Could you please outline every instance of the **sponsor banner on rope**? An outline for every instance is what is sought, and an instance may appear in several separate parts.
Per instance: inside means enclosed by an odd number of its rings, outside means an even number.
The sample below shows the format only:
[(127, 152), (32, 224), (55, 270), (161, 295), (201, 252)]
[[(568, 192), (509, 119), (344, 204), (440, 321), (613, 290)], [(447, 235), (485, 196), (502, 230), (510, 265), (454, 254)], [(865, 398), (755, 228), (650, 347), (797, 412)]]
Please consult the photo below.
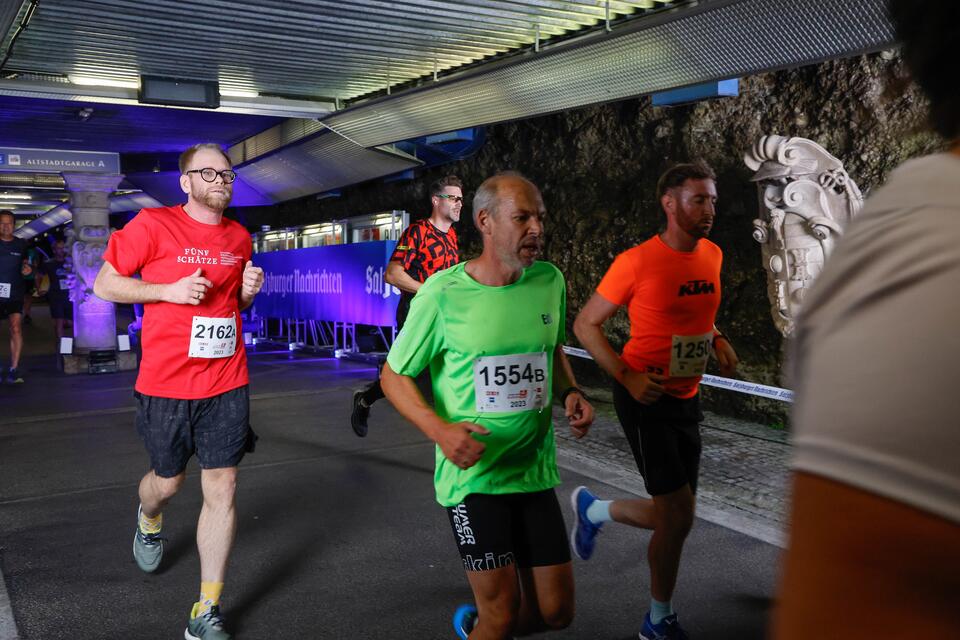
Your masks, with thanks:
[(42, 173), (47, 172), (57, 173), (74, 172), (120, 174), (119, 153), (36, 149), (0, 147), (0, 171), (21, 171)]
[(253, 262), (264, 270), (264, 286), (254, 301), (257, 315), (268, 317), (346, 322), (379, 326), (390, 326), (394, 325), (400, 290), (386, 283), (384, 279), (387, 264), (397, 242), (387, 240), (258, 253), (253, 256)]
[[(792, 390), (755, 383), (705, 374), (701, 379), (701, 384), (749, 394), (792, 403), (795, 395)], [(564, 346), (562, 350), (569, 355), (589, 359), (593, 359), (585, 349)]]

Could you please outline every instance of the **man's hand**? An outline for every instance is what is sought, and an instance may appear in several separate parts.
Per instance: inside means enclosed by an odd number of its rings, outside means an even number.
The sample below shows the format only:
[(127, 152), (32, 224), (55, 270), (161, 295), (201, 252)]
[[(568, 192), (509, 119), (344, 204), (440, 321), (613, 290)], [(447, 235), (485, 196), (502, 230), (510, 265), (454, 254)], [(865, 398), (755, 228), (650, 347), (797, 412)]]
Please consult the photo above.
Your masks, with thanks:
[(657, 401), (664, 392), (664, 387), (661, 385), (667, 380), (667, 376), (651, 373), (646, 373), (630, 369), (628, 369), (623, 375), (621, 383), (635, 400), (641, 404), (648, 405)]
[(484, 444), (472, 437), (471, 433), (486, 435), (491, 432), (479, 424), (468, 422), (459, 422), (447, 425), (436, 438), (436, 442), (446, 458), (461, 469), (466, 469), (474, 465), (480, 458), (485, 448)]
[(198, 267), (194, 273), (164, 286), (163, 293), (163, 301), (178, 304), (183, 304), (198, 305), (205, 297), (208, 289), (212, 287), (212, 282), (202, 276), (202, 269)]
[(578, 392), (575, 391), (568, 394), (564, 403), (565, 414), (568, 420), (571, 431), (577, 439), (581, 438), (586, 435), (594, 419), (594, 410), (591, 404)]
[(23, 261), (21, 269), (21, 275), (24, 277), (28, 277), (33, 273), (33, 269), (29, 262)]
[(736, 374), (736, 371), (739, 361), (734, 349), (729, 341), (724, 335), (714, 340), (714, 351), (718, 361), (722, 377), (730, 377)]
[(252, 261), (248, 260), (243, 271), (242, 281), (241, 296), (248, 300), (252, 300), (261, 289), (264, 281), (264, 274), (262, 268), (254, 266)]

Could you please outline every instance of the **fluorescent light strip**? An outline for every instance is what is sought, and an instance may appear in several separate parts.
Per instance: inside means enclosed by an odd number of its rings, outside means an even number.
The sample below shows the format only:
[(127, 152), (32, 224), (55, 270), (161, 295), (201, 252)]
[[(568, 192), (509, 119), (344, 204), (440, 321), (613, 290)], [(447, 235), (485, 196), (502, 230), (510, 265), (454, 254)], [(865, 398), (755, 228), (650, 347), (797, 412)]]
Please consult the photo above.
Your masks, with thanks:
[(100, 78), (80, 76), (68, 74), (69, 81), (74, 84), (84, 86), (91, 86), (110, 87), (132, 89), (139, 89), (139, 81), (118, 80), (107, 78)]
[(221, 88), (219, 91), (220, 95), (226, 97), (253, 98), (258, 98), (260, 94), (256, 91), (233, 89), (227, 89)]

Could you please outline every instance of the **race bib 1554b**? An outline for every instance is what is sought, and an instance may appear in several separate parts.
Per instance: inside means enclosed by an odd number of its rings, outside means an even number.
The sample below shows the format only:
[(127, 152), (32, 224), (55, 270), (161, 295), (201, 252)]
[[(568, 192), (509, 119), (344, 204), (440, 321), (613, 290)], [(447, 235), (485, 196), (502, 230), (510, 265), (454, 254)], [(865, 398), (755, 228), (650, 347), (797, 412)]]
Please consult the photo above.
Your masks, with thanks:
[(474, 362), (474, 379), (476, 399), (476, 408), (478, 412), (518, 412), (542, 409), (545, 405), (550, 381), (548, 377), (548, 361), (546, 352), (479, 357)]

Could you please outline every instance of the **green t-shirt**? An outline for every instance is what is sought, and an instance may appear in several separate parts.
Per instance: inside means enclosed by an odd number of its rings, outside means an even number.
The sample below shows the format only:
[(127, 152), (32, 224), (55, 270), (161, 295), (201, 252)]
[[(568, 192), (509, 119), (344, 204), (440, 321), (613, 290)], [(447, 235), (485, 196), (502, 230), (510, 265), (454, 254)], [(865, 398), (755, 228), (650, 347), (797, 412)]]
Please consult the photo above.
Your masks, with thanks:
[(429, 277), (414, 298), (406, 321), (386, 360), (397, 374), (414, 377), (429, 365), (436, 413), (450, 422), (470, 421), (480, 424), (492, 432), (487, 436), (472, 435), (486, 446), (476, 465), (463, 471), (445, 458), (440, 448), (436, 448), (435, 488), (439, 504), (453, 507), (471, 493), (498, 494), (542, 491), (560, 484), (551, 416), (551, 392), (554, 349), (565, 342), (565, 284), (561, 272), (549, 262), (534, 262), (515, 283), (500, 287), (483, 286), (465, 272), (465, 262)]

